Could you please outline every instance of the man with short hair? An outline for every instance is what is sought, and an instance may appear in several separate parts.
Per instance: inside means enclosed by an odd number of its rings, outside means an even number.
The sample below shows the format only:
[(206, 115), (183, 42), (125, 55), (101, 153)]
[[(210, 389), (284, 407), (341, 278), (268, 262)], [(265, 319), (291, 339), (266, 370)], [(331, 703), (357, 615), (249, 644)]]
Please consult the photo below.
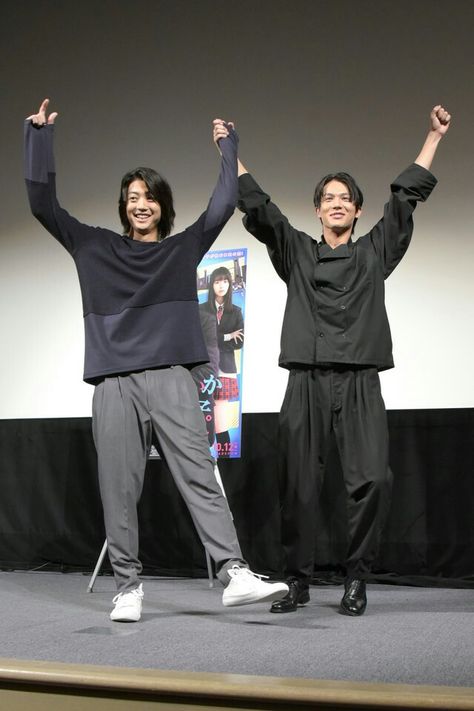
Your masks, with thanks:
[(204, 422), (190, 369), (209, 360), (201, 329), (196, 288), (196, 268), (234, 211), (237, 194), (237, 137), (232, 125), (216, 119), (213, 125), (214, 140), (222, 157), (219, 179), (206, 210), (192, 225), (178, 235), (170, 236), (174, 218), (172, 194), (168, 183), (151, 168), (139, 168), (124, 175), (120, 191), (119, 212), (124, 230), (123, 234), (82, 224), (61, 208), (56, 198), (53, 147), (53, 126), (57, 113), (47, 115), (49, 99), (25, 122), (25, 169), (27, 190), (33, 214), (73, 257), (81, 285), (85, 331), (85, 381), (95, 386), (93, 401), (93, 432), (98, 455), (99, 480), (109, 554), (118, 591), (110, 617), (114, 621), (139, 621), (144, 593), (139, 578), (137, 505), (142, 489), (146, 463), (153, 430), (171, 474), (189, 509), (200, 538), (216, 564), (218, 577), (225, 586), (222, 603), (227, 606), (279, 599), (289, 591), (285, 583), (267, 583), (249, 570), (242, 555), (228, 506), (216, 480)]
[(285, 558), (285, 574), (290, 590), (285, 598), (272, 604), (271, 611), (277, 613), (291, 612), (309, 601), (309, 584), (313, 571), (316, 502), (326, 462), (330, 432), (334, 432), (341, 461), (347, 495), (349, 534), (345, 591), (340, 607), (342, 613), (354, 616), (362, 615), (367, 607), (366, 581), (378, 549), (382, 529), (389, 507), (392, 478), (388, 461), (388, 433), (385, 409), (380, 390), (378, 371), (393, 367), (391, 335), (384, 302), (384, 282), (405, 254), (413, 231), (412, 215), (417, 203), (428, 197), (437, 181), (429, 170), (439, 142), (448, 130), (451, 115), (441, 106), (435, 106), (431, 112), (429, 133), (418, 157), (392, 184), (390, 197), (381, 220), (366, 234), (353, 243), (352, 233), (362, 208), (363, 196), (354, 179), (346, 173), (332, 173), (321, 180), (315, 191), (315, 209), (322, 226), (322, 237), (320, 241), (294, 228), (239, 161), (239, 207), (245, 214), (243, 220), (246, 229), (267, 246), (270, 258), (278, 274), (287, 284), (288, 295), (282, 328), (280, 366), (290, 370), (289, 381), (280, 416), (282, 542)]

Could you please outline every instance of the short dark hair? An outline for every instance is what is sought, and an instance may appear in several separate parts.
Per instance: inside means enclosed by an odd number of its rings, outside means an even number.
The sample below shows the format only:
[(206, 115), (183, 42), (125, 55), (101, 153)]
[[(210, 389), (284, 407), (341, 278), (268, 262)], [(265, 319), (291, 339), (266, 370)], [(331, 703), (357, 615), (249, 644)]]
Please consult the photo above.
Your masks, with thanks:
[(313, 201), (316, 208), (320, 207), (325, 185), (333, 180), (343, 183), (348, 189), (351, 200), (355, 205), (357, 210), (363, 206), (363, 194), (355, 180), (350, 174), (343, 172), (335, 172), (324, 176), (318, 183), (315, 189)]
[(125, 234), (129, 235), (131, 227), (126, 214), (127, 196), (129, 185), (136, 180), (142, 180), (146, 185), (149, 192), (155, 201), (160, 205), (161, 213), (161, 217), (158, 227), (159, 238), (164, 239), (171, 233), (174, 223), (175, 213), (173, 205), (173, 195), (169, 184), (161, 175), (151, 168), (143, 167), (139, 167), (125, 174), (121, 182), (119, 201), (119, 215)]
[(223, 307), (224, 305), (224, 311), (232, 308), (232, 284), (233, 282), (231, 272), (225, 267), (222, 266), (215, 269), (210, 275), (208, 289), (208, 301), (213, 311), (216, 311), (215, 302), (215, 295), (213, 287), (214, 282), (220, 279), (227, 279), (229, 283), (229, 288), (224, 298)]

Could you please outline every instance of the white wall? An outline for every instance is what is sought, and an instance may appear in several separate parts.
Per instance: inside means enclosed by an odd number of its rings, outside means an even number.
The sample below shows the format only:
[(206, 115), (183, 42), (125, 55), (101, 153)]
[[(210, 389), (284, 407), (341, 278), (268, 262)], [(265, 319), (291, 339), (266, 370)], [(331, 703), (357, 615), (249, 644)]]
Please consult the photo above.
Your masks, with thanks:
[[(357, 226), (360, 235), (378, 219), (390, 182), (415, 157), (426, 132), (428, 111), (434, 103), (444, 102), (454, 114), (452, 127), (432, 168), (440, 181), (428, 203), (416, 211), (414, 240), (403, 262), (387, 282), (387, 305), (391, 321), (396, 369), (381, 375), (388, 409), (474, 407), (473, 349), (474, 259), (472, 196), (472, 121), (474, 101), (468, 69), (473, 63), (469, 28), (474, 18), (474, 3), (461, 0), (450, 3), (449, 14), (433, 2), (335, 2), (331, 6), (311, 0), (242, 2), (216, 13), (214, 2), (146, 0), (138, 5), (107, 0), (77, 4), (45, 0), (8, 5), (1, 38), (4, 103), (0, 118), (2, 141), (2, 208), (0, 218), (0, 321), (2, 329), (0, 356), (0, 418), (89, 416), (92, 388), (82, 383), (83, 336), (80, 297), (73, 261), (28, 213), (21, 173), (21, 119), (35, 110), (46, 94), (60, 112), (57, 127), (58, 184), (61, 202), (82, 221), (118, 228), (116, 205), (121, 174), (138, 164), (150, 164), (166, 174), (175, 190), (179, 229), (195, 217), (207, 201), (219, 164), (210, 140), (210, 122), (215, 115), (235, 120), (240, 136), (243, 161), (298, 228), (318, 233), (310, 199), (317, 179), (330, 170), (343, 169), (353, 173), (365, 192), (365, 211)], [(286, 372), (277, 367), (285, 288), (272, 269), (264, 248), (246, 233), (236, 213), (215, 246), (249, 248), (244, 395), (244, 412), (278, 411), (286, 383)], [(262, 315), (262, 298), (268, 307)]]

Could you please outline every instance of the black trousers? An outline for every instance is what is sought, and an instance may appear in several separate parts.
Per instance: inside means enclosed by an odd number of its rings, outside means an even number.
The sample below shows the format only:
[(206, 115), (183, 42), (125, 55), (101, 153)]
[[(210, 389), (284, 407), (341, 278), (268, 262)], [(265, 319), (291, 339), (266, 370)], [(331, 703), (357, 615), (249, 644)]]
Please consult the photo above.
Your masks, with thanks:
[(280, 417), (280, 434), (281, 468), (280, 479), (282, 542), (285, 558), (285, 576), (297, 578), (307, 583), (313, 573), (316, 505), (324, 474), (331, 432), (334, 432), (341, 461), (347, 498), (349, 541), (346, 564), (348, 577), (365, 578), (377, 553), (382, 528), (387, 516), (390, 499), (392, 476), (388, 463), (388, 433), (386, 413), (381, 393), (378, 373), (375, 368), (305, 368), (291, 370)]

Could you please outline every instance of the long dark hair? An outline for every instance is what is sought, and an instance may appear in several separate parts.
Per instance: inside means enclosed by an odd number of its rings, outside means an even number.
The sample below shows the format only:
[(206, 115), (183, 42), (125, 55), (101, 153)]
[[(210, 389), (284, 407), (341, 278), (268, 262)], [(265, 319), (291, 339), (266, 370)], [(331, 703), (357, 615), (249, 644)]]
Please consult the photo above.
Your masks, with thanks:
[(155, 201), (160, 205), (161, 213), (161, 217), (158, 227), (159, 238), (163, 239), (171, 233), (174, 223), (175, 213), (173, 205), (173, 198), (171, 188), (167, 181), (153, 169), (144, 167), (139, 167), (125, 174), (121, 182), (119, 201), (119, 215), (125, 234), (129, 235), (131, 227), (126, 214), (127, 196), (129, 185), (136, 180), (142, 180), (146, 185), (149, 192)]
[(213, 312), (216, 312), (215, 299), (215, 294), (213, 286), (215, 281), (221, 278), (227, 279), (229, 283), (229, 287), (225, 295), (223, 305), (225, 310), (232, 310), (232, 277), (230, 271), (225, 267), (218, 267), (211, 273), (209, 281), (208, 292), (208, 302)]

